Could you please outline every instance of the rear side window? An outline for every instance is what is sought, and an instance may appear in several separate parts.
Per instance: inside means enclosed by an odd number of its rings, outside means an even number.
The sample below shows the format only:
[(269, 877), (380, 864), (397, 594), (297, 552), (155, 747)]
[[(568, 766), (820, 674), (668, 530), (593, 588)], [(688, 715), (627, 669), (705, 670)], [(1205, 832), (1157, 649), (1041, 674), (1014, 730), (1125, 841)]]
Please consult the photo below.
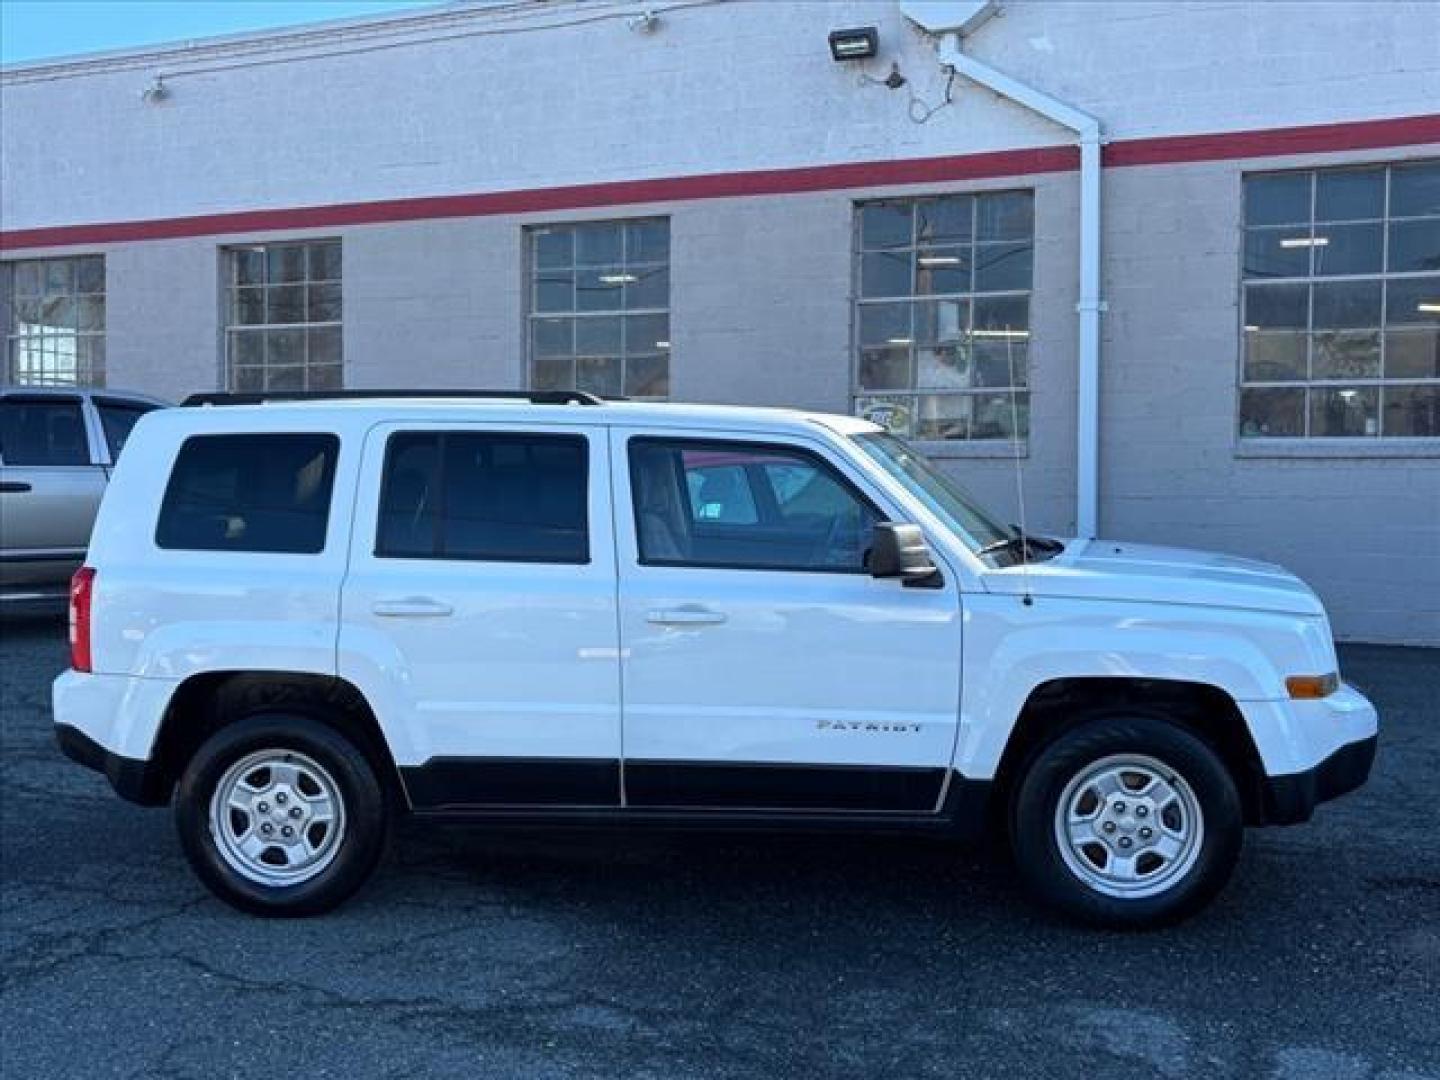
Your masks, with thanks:
[(589, 562), (587, 509), (588, 453), (586, 440), (580, 436), (520, 433), (404, 432), (390, 436), (387, 447), (376, 548), (376, 556), (387, 557), (579, 564)]
[(182, 445), (162, 503), (156, 537), (159, 548), (284, 553), (319, 553), (324, 547), (339, 440), (329, 433), (190, 436)]
[(110, 457), (112, 463), (117, 461), (125, 443), (139, 418), (146, 413), (153, 410), (154, 406), (109, 399), (96, 399), (95, 404), (99, 414)]
[(91, 464), (81, 404), (75, 399), (30, 397), (12, 397), (0, 401), (0, 459), (10, 466), (70, 466)]

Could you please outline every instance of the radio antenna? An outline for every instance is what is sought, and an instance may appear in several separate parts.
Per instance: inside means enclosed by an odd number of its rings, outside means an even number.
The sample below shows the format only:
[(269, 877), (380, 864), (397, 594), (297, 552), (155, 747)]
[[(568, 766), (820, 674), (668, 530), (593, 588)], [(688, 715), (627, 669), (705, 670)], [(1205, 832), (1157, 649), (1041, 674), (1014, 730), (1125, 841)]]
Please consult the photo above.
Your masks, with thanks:
[(1011, 436), (1015, 482), (1016, 486), (1020, 536), (1019, 547), (1023, 595), (1022, 602), (1026, 607), (1033, 604), (1028, 568), (1028, 554), (1029, 542), (1023, 474), (1022, 451), (1014, 351), (1015, 336), (1024, 331), (1016, 331), (1007, 325), (1003, 330), (1007, 360), (1009, 389), (1008, 394), (1011, 417)]

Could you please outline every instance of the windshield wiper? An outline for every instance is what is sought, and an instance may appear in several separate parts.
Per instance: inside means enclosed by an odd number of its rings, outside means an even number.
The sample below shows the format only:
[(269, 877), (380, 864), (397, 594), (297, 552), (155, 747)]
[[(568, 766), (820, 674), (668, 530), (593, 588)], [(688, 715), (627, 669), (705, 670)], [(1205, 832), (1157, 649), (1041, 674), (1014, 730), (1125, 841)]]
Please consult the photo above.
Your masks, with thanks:
[(1028, 561), (1039, 561), (1053, 556), (1064, 550), (1064, 544), (1052, 538), (1028, 535), (1012, 525), (1015, 535), (987, 544), (980, 548), (977, 554), (983, 556), (1005, 552), (1020, 555)]

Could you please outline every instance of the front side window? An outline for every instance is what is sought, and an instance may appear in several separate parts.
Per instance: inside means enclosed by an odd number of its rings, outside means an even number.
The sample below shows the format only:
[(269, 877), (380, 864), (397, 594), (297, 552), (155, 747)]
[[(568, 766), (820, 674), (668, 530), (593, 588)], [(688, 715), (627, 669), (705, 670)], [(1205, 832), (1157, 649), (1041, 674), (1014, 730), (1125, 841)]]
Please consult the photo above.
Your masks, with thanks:
[(194, 435), (183, 442), (166, 489), (156, 533), (156, 544), (163, 549), (314, 554), (324, 549), (339, 440), (332, 434)]
[(1243, 329), (1238, 432), (1244, 438), (1379, 438), (1440, 437), (1440, 160), (1412, 163), (1250, 175), (1244, 181)]
[(579, 435), (449, 432), (398, 432), (388, 439), (376, 547), (379, 557), (580, 564), (588, 563), (588, 441)]
[(583, 223), (537, 227), (528, 231), (528, 341), (530, 382), (533, 389), (577, 389), (608, 397), (664, 399), (670, 392), (669, 223), (665, 218), (619, 222)]
[(17, 394), (0, 399), (0, 461), (9, 466), (70, 466), (91, 464), (88, 443), (80, 402), (72, 398)]
[(337, 240), (243, 246), (226, 250), (226, 360), (228, 389), (239, 392), (334, 390), (343, 387), (341, 242)]
[(630, 441), (629, 460), (640, 561), (646, 565), (861, 573), (875, 523), (883, 518), (874, 507), (824, 461), (809, 452), (784, 446), (642, 438)]
[(105, 382), (105, 265), (103, 255), (68, 258), (13, 261), (0, 266), (0, 285), (3, 289), (6, 324), (5, 381), (17, 385), (56, 386), (103, 386)]
[(897, 435), (925, 440), (1011, 440), (1027, 436), (1029, 409), (1028, 368), (1033, 252), (1033, 194), (1028, 190), (865, 203), (857, 207), (855, 253), (855, 356), (853, 398), (856, 413), (882, 424)]

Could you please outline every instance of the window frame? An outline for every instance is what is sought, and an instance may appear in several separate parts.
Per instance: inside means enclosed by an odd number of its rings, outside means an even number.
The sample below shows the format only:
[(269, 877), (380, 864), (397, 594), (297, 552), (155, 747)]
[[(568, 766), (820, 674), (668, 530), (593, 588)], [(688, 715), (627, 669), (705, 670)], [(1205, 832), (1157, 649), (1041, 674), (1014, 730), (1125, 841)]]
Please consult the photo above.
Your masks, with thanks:
[[(849, 397), (851, 414), (859, 416), (862, 399), (908, 403), (912, 410), (910, 431), (898, 436), (935, 449), (938, 455), (981, 456), (1026, 452), (1031, 432), (1033, 391), (1031, 379), (1035, 307), (1035, 210), (1038, 194), (1034, 187), (1004, 187), (858, 199), (852, 205)], [(1025, 356), (1020, 367), (1008, 367), (1009, 382), (1003, 386), (927, 387), (919, 386), (919, 352), (923, 347), (913, 333), (916, 305), (947, 301), (965, 305), (967, 326), (960, 339), (972, 351), (976, 341), (976, 304), (990, 300), (1023, 300), (1026, 306)], [(861, 317), (864, 307), (905, 303), (910, 312), (911, 338), (906, 344), (910, 376), (908, 386), (891, 388), (865, 388), (860, 378), (865, 349), (862, 338)], [(952, 437), (918, 433), (918, 402), (925, 398), (1005, 399), (1009, 435)], [(979, 290), (976, 285), (980, 269), (977, 252), (985, 248), (1002, 248), (1027, 245), (1030, 257), (1029, 284), (1025, 289)], [(915, 284), (922, 252), (961, 246), (969, 257), (968, 288), (960, 291), (918, 293)], [(922, 243), (919, 233), (919, 210), (924, 204), (962, 198), (970, 201), (970, 224), (967, 241)], [(1026, 238), (979, 239), (982, 200), (1004, 196), (1025, 196), (1029, 203), (1030, 227)], [(888, 252), (907, 253), (913, 260), (910, 291), (905, 294), (865, 296), (863, 276), (865, 256)], [(910, 240), (904, 247), (866, 247), (864, 241), (864, 212), (868, 207), (905, 205), (910, 211)], [(967, 432), (974, 429), (975, 415), (973, 404), (966, 422)], [(973, 350), (968, 361), (973, 383), (976, 360)]]
[[(315, 389), (336, 390), (346, 387), (346, 363), (344, 341), (344, 242), (341, 236), (309, 237), (234, 243), (221, 247), (220, 316), (221, 385), (231, 392), (263, 392), (272, 368), (298, 367), (302, 374), (302, 386), (294, 389), (309, 390), (312, 369), (338, 367), (339, 386)], [(273, 288), (296, 287), (305, 290), (304, 319), (296, 322), (240, 323), (235, 318), (240, 291), (246, 289), (260, 292), (264, 302)], [(303, 336), (303, 358), (299, 364), (271, 364), (267, 354), (258, 365), (236, 365), (238, 338), (254, 335), (259, 338), (262, 350), (267, 348), (269, 335), (288, 331), (300, 332)], [(305, 277), (298, 281), (269, 281), (268, 269), (271, 251), (294, 248), (305, 249)], [(335, 318), (311, 321), (309, 317), (309, 288), (333, 284), (338, 290), (338, 313)], [(339, 341), (338, 361), (333, 364), (312, 362), (310, 358), (310, 332), (316, 330), (335, 330)], [(331, 278), (311, 278), (309, 248), (333, 244), (337, 251), (338, 276)], [(261, 284), (243, 285), (239, 283), (239, 256), (248, 252), (259, 252), (266, 263), (266, 278)], [(240, 389), (237, 380), (237, 368), (253, 368), (261, 372), (261, 388)]]
[[(813, 462), (819, 471), (828, 475), (864, 509), (872, 515), (876, 524), (891, 521), (890, 516), (858, 485), (823, 454), (811, 448), (782, 441), (756, 441), (699, 436), (690, 437), (653, 434), (637, 434), (626, 437), (626, 475), (635, 548), (636, 565), (650, 568), (719, 570), (772, 573), (779, 572), (871, 577), (869, 571), (862, 566), (858, 568), (797, 566), (647, 558), (642, 547), (642, 529), (635, 477), (635, 456), (637, 448), (649, 444), (689, 450), (728, 452), (778, 453)], [(688, 487), (683, 484), (678, 494), (683, 506), (690, 507)]]
[[(189, 553), (205, 556), (216, 554), (250, 556), (302, 556), (307, 557), (323, 555), (329, 546), (331, 526), (334, 522), (335, 495), (341, 444), (339, 434), (327, 431), (270, 430), (197, 433), (187, 436), (180, 444), (172, 461), (155, 519), (152, 541), (157, 549), (168, 552)], [(296, 437), (317, 439), (325, 444), (326, 466), (323, 484), (325, 488), (324, 512), (318, 547), (275, 549), (213, 546), (203, 547), (168, 544), (161, 539), (167, 508), (176, 484), (180, 465), (187, 448), (202, 441)]]
[(27, 387), (0, 395), (0, 409), (6, 406), (45, 405), (63, 404), (74, 407), (78, 411), (85, 439), (85, 460), (80, 462), (50, 463), (16, 462), (5, 455), (4, 443), (0, 443), (0, 466), (29, 470), (40, 469), (87, 469), (101, 466), (90, 418), (84, 397), (80, 394), (55, 388), (37, 387), (32, 390)]
[[(631, 317), (664, 317), (666, 325), (665, 347), (650, 351), (638, 350), (633, 356), (664, 356), (666, 394), (628, 396), (628, 400), (665, 402), (671, 400), (673, 393), (673, 262), (671, 216), (664, 214), (622, 218), (541, 222), (526, 225), (522, 230), (523, 348), (525, 386), (540, 390), (536, 375), (535, 327), (543, 320), (567, 320), (571, 326), (572, 350), (567, 354), (572, 370), (571, 386), (558, 389), (579, 389), (578, 362), (582, 357), (573, 344), (579, 323), (584, 320), (617, 318), (622, 320), (622, 342), (616, 359), (620, 361), (619, 383), (623, 398), (631, 353), (625, 338), (624, 320)], [(618, 227), (623, 230), (635, 225), (662, 224), (666, 234), (666, 252), (663, 265), (666, 276), (665, 305), (661, 307), (626, 308), (622, 306), (600, 310), (580, 310), (576, 302), (567, 310), (541, 311), (535, 301), (540, 269), (537, 251), (538, 238), (548, 230), (578, 231), (588, 228)], [(577, 277), (580, 267), (593, 265), (579, 262), (572, 249), (571, 274)], [(628, 268), (630, 264), (622, 239), (621, 265)], [(661, 266), (659, 262), (641, 260), (636, 266)], [(572, 291), (579, 285), (572, 280)]]
[[(92, 389), (105, 387), (107, 378), (107, 336), (108, 264), (105, 251), (92, 251), (45, 257), (6, 259), (0, 262), (0, 298), (3, 302), (5, 324), (3, 353), (0, 357), (0, 385), (40, 389)], [(43, 288), (33, 298), (57, 297), (70, 302), (75, 308), (74, 328), (64, 328), (59, 332), (25, 335), (19, 334), (17, 275), (22, 264), (35, 264), (42, 266), (55, 263), (73, 263), (69, 274), (71, 287), (66, 292), (50, 293)], [(20, 343), (26, 340), (51, 341), (66, 340), (74, 342), (76, 374), (71, 382), (42, 377), (38, 380), (18, 379), (15, 361)], [(97, 260), (100, 267), (100, 291), (80, 291), (77, 276), (78, 263)], [(99, 304), (99, 327), (90, 329), (80, 329), (78, 314), (80, 300), (98, 300)], [(91, 365), (83, 374), (79, 369), (80, 344), (88, 342), (92, 351)], [(98, 367), (93, 364), (95, 345), (98, 345)]]
[[(1440, 158), (1422, 157), (1409, 159), (1350, 162), (1304, 168), (1266, 169), (1242, 173), (1239, 223), (1238, 314), (1238, 351), (1234, 383), (1233, 437), (1239, 453), (1264, 456), (1267, 452), (1340, 453), (1366, 452), (1384, 454), (1409, 447), (1440, 448), (1440, 431), (1435, 435), (1385, 434), (1386, 389), (1440, 386), (1440, 375), (1387, 377), (1386, 362), (1391, 330), (1388, 310), (1390, 282), (1440, 280), (1440, 270), (1390, 271), (1390, 236), (1394, 223), (1440, 221), (1440, 214), (1391, 216), (1394, 173), (1413, 167), (1440, 167)], [(1304, 376), (1292, 379), (1247, 379), (1250, 336), (1264, 337), (1266, 330), (1250, 322), (1249, 301), (1252, 287), (1305, 287), (1306, 325), (1288, 331), (1304, 335)], [(1380, 235), (1378, 270), (1332, 274), (1317, 271), (1315, 237), (1321, 228), (1377, 225)], [(1317, 218), (1321, 176), (1381, 171), (1383, 191), (1379, 217)], [(1379, 285), (1378, 321), (1374, 327), (1316, 327), (1316, 286), (1368, 283)], [(1312, 392), (1353, 390), (1374, 391), (1375, 434), (1325, 434), (1312, 432), (1315, 406)], [(1305, 177), (1308, 182), (1308, 206), (1306, 218), (1289, 224), (1249, 224), (1250, 181), (1277, 177)], [(1374, 376), (1313, 376), (1318, 337), (1326, 334), (1374, 334), (1378, 340)], [(1307, 266), (1306, 273), (1252, 277), (1247, 268), (1249, 239), (1252, 231), (1304, 232)], [(1246, 433), (1244, 403), (1247, 391), (1294, 391), (1302, 395), (1301, 432), (1293, 434)], [(1399, 326), (1424, 329), (1425, 323), (1406, 323)], [(1440, 336), (1440, 323), (1430, 323)]]
[[(396, 427), (386, 433), (380, 461), (380, 480), (370, 555), (375, 560), (408, 560), (475, 564), (581, 566), (591, 565), (594, 556), (589, 498), (592, 475), (591, 460), (593, 449), (590, 435), (583, 432), (473, 429), (448, 427)], [(451, 554), (442, 550), (428, 553), (395, 553), (384, 550), (382, 543), (385, 510), (392, 480), (391, 462), (396, 437), (426, 435), (437, 440), (436, 485), (442, 499), (436, 510), (435, 547), (442, 547), (444, 537), (446, 440), (452, 436), (518, 440), (545, 440), (554, 443), (574, 443), (582, 451), (581, 499), (584, 553), (580, 559), (559, 559), (542, 556), (485, 557)]]

